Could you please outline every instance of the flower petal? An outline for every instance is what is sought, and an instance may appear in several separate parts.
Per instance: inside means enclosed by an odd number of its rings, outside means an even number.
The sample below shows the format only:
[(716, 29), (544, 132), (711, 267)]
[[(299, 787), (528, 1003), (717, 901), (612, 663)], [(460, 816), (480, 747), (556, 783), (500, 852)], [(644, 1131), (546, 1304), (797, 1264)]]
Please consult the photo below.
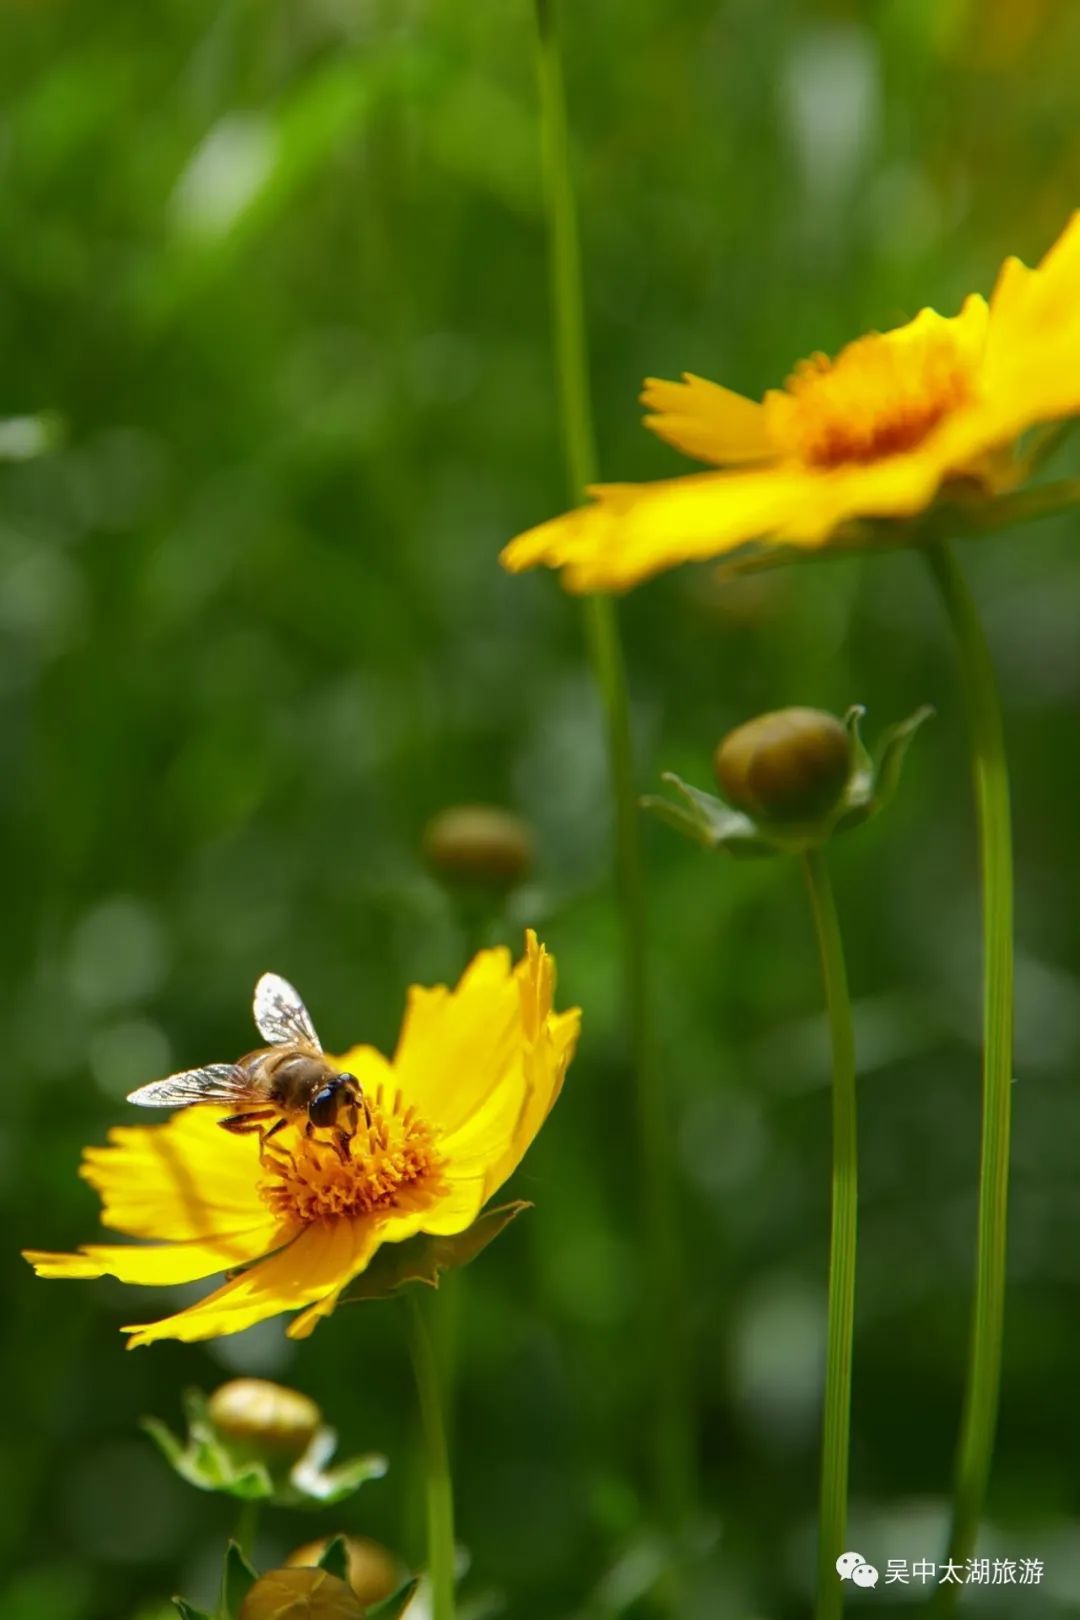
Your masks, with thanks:
[(166, 1286), (198, 1280), (257, 1259), (289, 1242), (296, 1234), (297, 1228), (268, 1215), (265, 1222), (247, 1231), (216, 1234), (212, 1237), (162, 1245), (84, 1245), (77, 1254), (54, 1254), (26, 1250), (24, 1255), (40, 1277), (93, 1278), (110, 1275), (125, 1283), (152, 1286)]
[(124, 1331), (132, 1334), (129, 1349), (167, 1338), (190, 1342), (234, 1333), (280, 1313), (308, 1306), (339, 1289), (345, 1282), (367, 1263), (372, 1223), (367, 1219), (341, 1219), (307, 1225), (289, 1245), (258, 1263), (197, 1304), (159, 1322), (125, 1327)]
[(357, 1230), (355, 1234), (356, 1244), (349, 1270), (332, 1289), (292, 1320), (286, 1329), (287, 1338), (301, 1340), (310, 1337), (318, 1323), (332, 1314), (338, 1303), (342, 1292), (355, 1277), (363, 1272), (384, 1239), (382, 1232), (375, 1222), (367, 1222), (365, 1231)]
[[(515, 971), (521, 1001), (523, 1040), (518, 1065), (491, 1094), (484, 1105), (443, 1141), (449, 1181), (471, 1185), (472, 1178), (483, 1176), (482, 1205), (516, 1168), (557, 1098), (574, 1051), (580, 1027), (580, 1011), (575, 1008), (557, 1016), (552, 1013), (555, 979), (553, 961), (531, 930), (526, 934), (527, 954)], [(449, 1217), (449, 1210), (441, 1204), (434, 1213)], [(437, 1230), (425, 1217), (424, 1230)]]
[(1013, 257), (1004, 263), (991, 299), (990, 320), (982, 381), (987, 406), (995, 412), (995, 431), (999, 440), (1015, 437), (1028, 426), (1080, 414), (1080, 214), (1073, 215), (1055, 244), (1034, 271)]
[(644, 417), (645, 426), (671, 445), (693, 457), (719, 465), (734, 465), (776, 459), (777, 450), (769, 435), (766, 413), (762, 405), (719, 385), (686, 372), (682, 383), (647, 378), (640, 401), (654, 414)]
[(423, 1213), (417, 1229), (434, 1236), (451, 1236), (468, 1229), (477, 1218), (489, 1195), (485, 1174), (470, 1177), (450, 1176), (446, 1193), (428, 1210)]
[(541, 564), (563, 570), (563, 582), (572, 592), (622, 591), (663, 570), (688, 561), (718, 556), (774, 532), (816, 498), (823, 476), (799, 470), (778, 469), (746, 472), (708, 473), (643, 484), (604, 485), (593, 489), (594, 503), (550, 521), (518, 537), (503, 550), (502, 561), (512, 572)]
[(80, 1174), (102, 1195), (102, 1224), (132, 1236), (180, 1241), (211, 1236), (222, 1230), (246, 1230), (266, 1219), (266, 1207), (256, 1190), (259, 1177), (258, 1140), (253, 1136), (240, 1137), (220, 1129), (218, 1121), (230, 1111), (200, 1105), (178, 1112), (163, 1124), (114, 1128), (109, 1134), (109, 1146), (87, 1148)]
[(965, 418), (963, 436), (934, 433), (916, 450), (873, 461), (820, 469), (793, 464), (755, 471), (708, 473), (648, 483), (600, 486), (593, 490), (594, 502), (540, 526), (510, 542), (501, 559), (513, 570), (543, 564), (563, 570), (563, 582), (571, 592), (623, 591), (661, 571), (689, 562), (729, 555), (752, 541), (810, 547), (823, 545), (841, 524), (860, 518), (912, 516), (927, 507), (945, 477), (989, 446), (987, 420), (975, 412)]
[(393, 1062), (394, 1079), (403, 1096), (427, 1120), (449, 1133), (474, 1114), (504, 1077), (512, 1071), (520, 1053), (522, 1037), (520, 996), (507, 949), (499, 948), (478, 953), (454, 989), (413, 987), (409, 993), (407, 1008)]

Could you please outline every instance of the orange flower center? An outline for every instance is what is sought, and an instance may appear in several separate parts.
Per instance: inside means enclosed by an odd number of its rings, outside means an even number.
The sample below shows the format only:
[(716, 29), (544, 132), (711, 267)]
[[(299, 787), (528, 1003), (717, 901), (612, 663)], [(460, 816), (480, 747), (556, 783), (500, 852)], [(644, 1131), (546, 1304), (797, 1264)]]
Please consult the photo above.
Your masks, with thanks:
[(364, 1214), (412, 1203), (418, 1196), (439, 1191), (439, 1172), (444, 1161), (435, 1147), (435, 1130), (410, 1107), (404, 1110), (400, 1091), (387, 1104), (381, 1086), (375, 1095), (366, 1097), (369, 1121), (362, 1113), (356, 1133), (346, 1141), (305, 1135), (303, 1128), (287, 1128), (265, 1143), (260, 1154), (265, 1177), (259, 1184), (260, 1195), (277, 1214), (304, 1222)]
[(846, 346), (834, 360), (820, 353), (799, 363), (783, 389), (766, 395), (765, 403), (773, 440), (805, 464), (828, 469), (848, 463), (864, 464), (916, 448), (943, 419), (971, 398), (973, 366), (946, 322), (916, 322), (900, 331), (865, 336)]

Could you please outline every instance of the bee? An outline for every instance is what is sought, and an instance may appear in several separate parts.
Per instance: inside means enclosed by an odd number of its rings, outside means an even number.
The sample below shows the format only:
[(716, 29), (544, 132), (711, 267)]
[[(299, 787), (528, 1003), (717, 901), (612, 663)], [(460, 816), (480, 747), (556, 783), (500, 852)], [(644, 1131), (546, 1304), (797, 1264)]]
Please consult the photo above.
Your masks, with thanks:
[(139, 1087), (126, 1100), (145, 1107), (183, 1107), (204, 1103), (232, 1105), (238, 1110), (217, 1122), (224, 1129), (238, 1135), (258, 1134), (262, 1145), (288, 1124), (301, 1124), (307, 1138), (322, 1130), (332, 1130), (339, 1155), (346, 1160), (362, 1114), (370, 1125), (370, 1114), (357, 1076), (339, 1070), (326, 1058), (308, 1011), (295, 988), (277, 974), (264, 973), (256, 983), (253, 1005), (254, 1024), (268, 1045), (254, 1049), (233, 1063), (214, 1064), (181, 1072)]

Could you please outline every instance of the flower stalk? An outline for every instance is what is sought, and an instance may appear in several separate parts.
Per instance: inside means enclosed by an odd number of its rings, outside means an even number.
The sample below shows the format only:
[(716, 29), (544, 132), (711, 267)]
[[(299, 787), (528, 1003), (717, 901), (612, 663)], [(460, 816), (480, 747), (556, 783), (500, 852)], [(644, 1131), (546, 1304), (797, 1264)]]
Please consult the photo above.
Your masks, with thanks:
[(842, 1613), (843, 1590), (835, 1564), (845, 1549), (849, 1458), (857, 1230), (857, 1130), (853, 1025), (843, 946), (833, 893), (823, 850), (806, 850), (803, 862), (821, 960), (832, 1048), (833, 1081), (832, 1096), (833, 1156), (826, 1365), (820, 1496), (817, 1620), (837, 1620)]
[[(620, 914), (627, 1013), (636, 1088), (635, 1112), (643, 1189), (646, 1283), (652, 1339), (655, 1491), (661, 1518), (672, 1529), (684, 1521), (693, 1498), (693, 1442), (685, 1329), (685, 1307), (675, 1201), (670, 1126), (654, 1065), (649, 1012), (649, 977), (645, 946), (644, 891), (626, 669), (615, 603), (607, 595), (589, 595), (582, 604), (587, 647), (605, 715), (615, 826), (617, 895)], [(550, 294), (564, 456), (569, 495), (577, 503), (595, 481), (597, 461), (590, 392), (580, 247), (570, 163), (568, 125), (555, 0), (535, 0), (541, 156), (549, 251)]]
[(259, 1501), (254, 1498), (240, 1501), (233, 1538), (244, 1558), (250, 1561), (253, 1557), (259, 1525)]
[(432, 1599), (432, 1620), (454, 1620), (455, 1547), (453, 1490), (441, 1396), (441, 1377), (432, 1337), (414, 1286), (408, 1290), (405, 1305), (407, 1317), (410, 1355), (417, 1392), (424, 1446), (428, 1567)]
[[(1014, 1002), (1013, 879), (1009, 777), (999, 696), (990, 652), (973, 599), (952, 553), (941, 543), (925, 552), (954, 634), (968, 707), (980, 855), (984, 949), (983, 982), (983, 1114), (981, 1135), (975, 1292), (968, 1372), (957, 1458), (949, 1557), (962, 1564), (973, 1553), (988, 1484), (999, 1406), (1005, 1297)], [(955, 1599), (949, 1582), (939, 1590), (940, 1611), (949, 1611)]]

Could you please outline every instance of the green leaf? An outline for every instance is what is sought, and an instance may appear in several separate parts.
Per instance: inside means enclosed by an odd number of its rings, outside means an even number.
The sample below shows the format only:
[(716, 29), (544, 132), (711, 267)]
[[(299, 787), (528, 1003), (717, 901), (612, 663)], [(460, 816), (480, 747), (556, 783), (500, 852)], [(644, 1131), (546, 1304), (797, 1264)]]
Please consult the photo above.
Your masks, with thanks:
[(378, 1604), (367, 1608), (366, 1613), (367, 1620), (395, 1620), (402, 1615), (415, 1594), (419, 1585), (419, 1580), (414, 1577), (389, 1598)]
[(215, 1620), (215, 1617), (200, 1609), (188, 1603), (182, 1597), (174, 1596), (171, 1600), (182, 1620)]
[(468, 1264), (522, 1211), (531, 1207), (528, 1202), (519, 1201), (483, 1212), (464, 1233), (446, 1237), (438, 1237), (422, 1234), (403, 1243), (382, 1245), (367, 1269), (343, 1298), (342, 1303), (388, 1297), (409, 1284), (418, 1283), (437, 1288), (439, 1278), (444, 1271)]
[(338, 1534), (329, 1541), (322, 1551), (317, 1561), (317, 1566), (347, 1583), (349, 1578), (349, 1565), (347, 1540), (343, 1534)]
[(258, 1577), (236, 1542), (230, 1539), (226, 1552), (222, 1583), (222, 1608), (227, 1616), (238, 1616), (243, 1601)]

